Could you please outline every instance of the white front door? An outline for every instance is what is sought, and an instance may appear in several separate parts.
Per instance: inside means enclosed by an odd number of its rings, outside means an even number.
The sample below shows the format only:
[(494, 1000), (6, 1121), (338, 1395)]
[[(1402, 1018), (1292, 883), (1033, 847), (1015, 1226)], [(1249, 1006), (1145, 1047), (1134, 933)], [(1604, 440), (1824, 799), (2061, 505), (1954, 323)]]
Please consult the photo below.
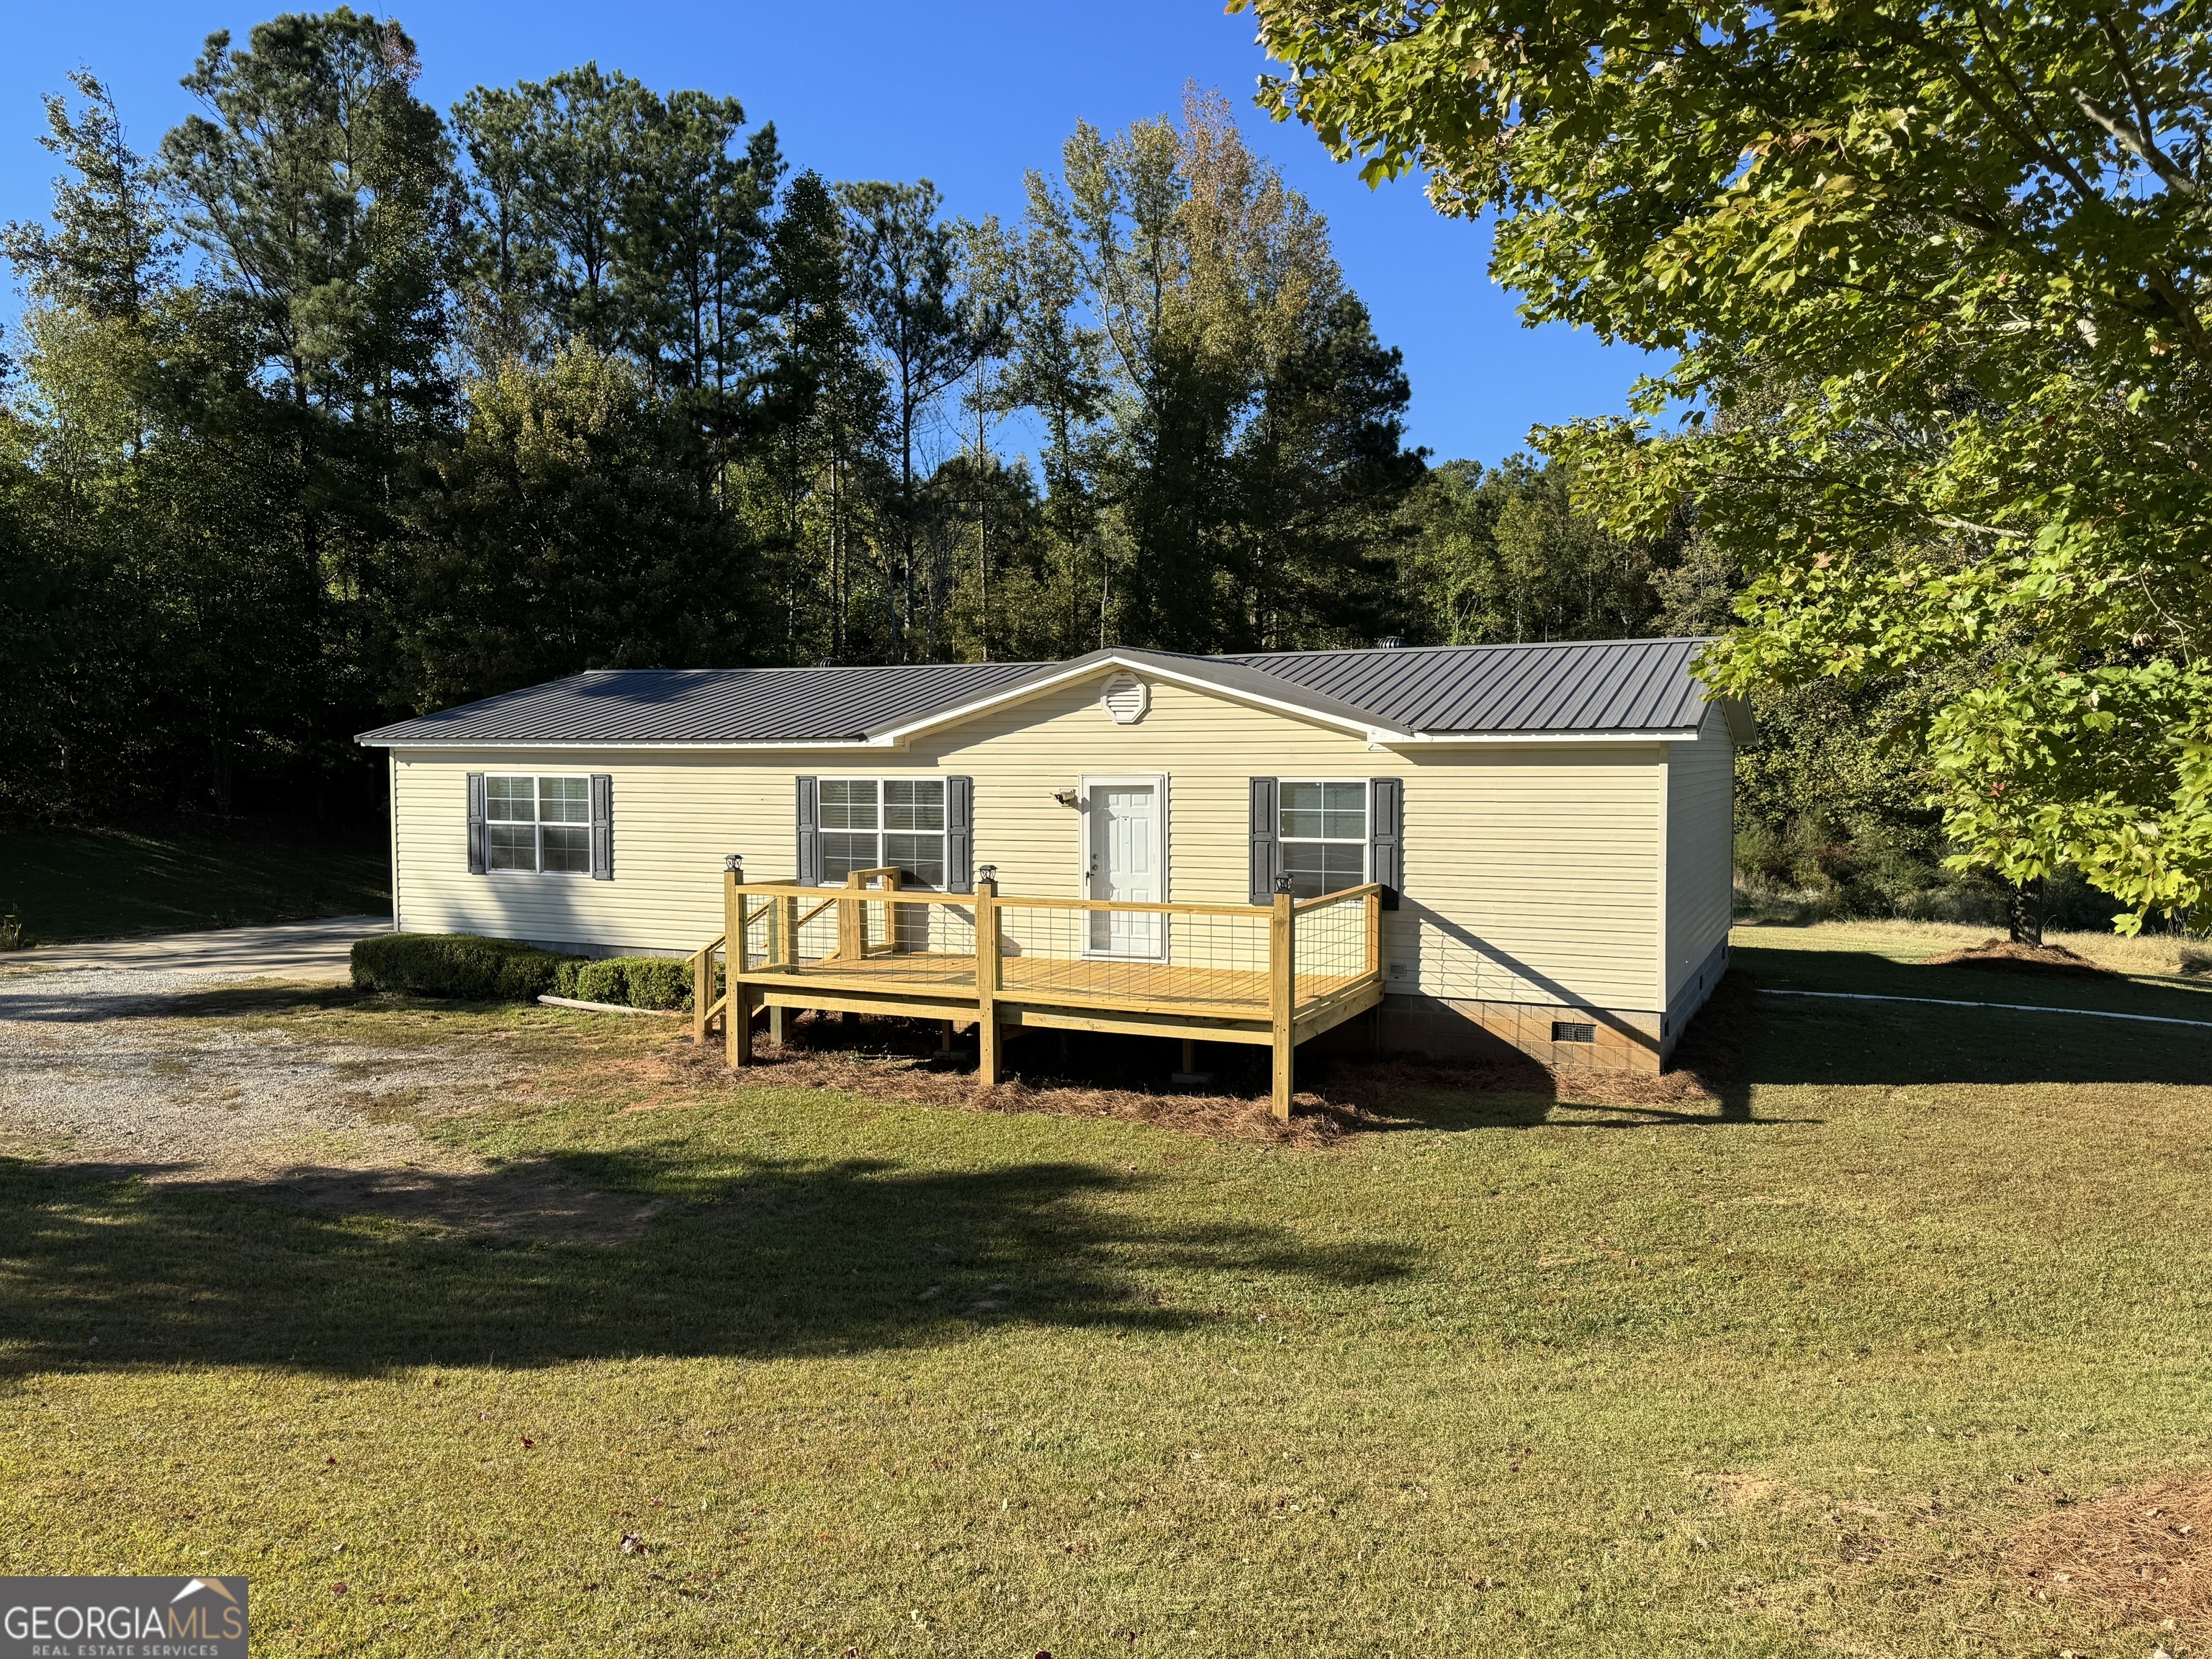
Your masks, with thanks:
[[(1151, 903), (1162, 902), (1163, 893), (1162, 787), (1153, 781), (1093, 781), (1087, 788), (1089, 832), (1089, 896), (1095, 900)], [(1096, 911), (1091, 913), (1090, 950), (1096, 954), (1157, 958), (1162, 954), (1163, 916), (1149, 912)]]

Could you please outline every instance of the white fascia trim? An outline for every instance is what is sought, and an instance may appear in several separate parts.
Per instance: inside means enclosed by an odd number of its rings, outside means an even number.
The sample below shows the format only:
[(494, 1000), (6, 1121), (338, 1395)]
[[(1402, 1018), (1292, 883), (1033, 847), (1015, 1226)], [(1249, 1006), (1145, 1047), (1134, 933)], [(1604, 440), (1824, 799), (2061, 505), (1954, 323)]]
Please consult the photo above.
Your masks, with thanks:
[(1407, 738), (1382, 733), (1370, 734), (1370, 749), (1395, 749), (1418, 747), (1476, 747), (1500, 745), (1602, 744), (1613, 744), (1694, 742), (1700, 736), (1695, 729), (1661, 728), (1657, 729), (1611, 729), (1590, 731), (1525, 732), (1484, 733), (1417, 733)]
[(380, 746), (394, 750), (597, 751), (600, 750), (707, 752), (805, 751), (893, 749), (901, 746), (881, 736), (864, 738), (741, 742), (722, 741), (678, 742), (668, 741), (647, 742), (612, 739), (522, 740), (495, 738), (428, 740), (417, 739), (383, 740), (361, 746)]
[(1036, 695), (1094, 673), (1118, 668), (1175, 683), (1249, 705), (1328, 725), (1375, 740), (1379, 736), (1389, 741), (1412, 741), (1419, 735), (1321, 711), (1289, 700), (1271, 698), (1201, 674), (1170, 667), (1148, 659), (1111, 653), (1069, 666), (1061, 672), (1022, 684), (871, 736), (870, 742), (892, 741), (902, 746), (912, 737)]
[[(908, 738), (939, 723), (933, 718), (928, 724), (860, 738), (790, 741), (643, 742), (611, 739), (544, 741), (489, 738), (429, 741), (409, 739), (362, 744), (392, 750), (552, 752), (602, 751), (724, 753), (897, 750), (908, 747)], [(1271, 708), (1297, 717), (1320, 720), (1364, 738), (1371, 750), (1432, 747), (1476, 747), (1528, 744), (1684, 743), (1699, 740), (1700, 732), (1688, 729), (1614, 729), (1580, 732), (1528, 732), (1481, 733), (1426, 733), (1359, 726), (1291, 704), (1273, 702), (1194, 678), (1188, 684), (1237, 701)], [(949, 720), (981, 711), (976, 708), (944, 717)]]

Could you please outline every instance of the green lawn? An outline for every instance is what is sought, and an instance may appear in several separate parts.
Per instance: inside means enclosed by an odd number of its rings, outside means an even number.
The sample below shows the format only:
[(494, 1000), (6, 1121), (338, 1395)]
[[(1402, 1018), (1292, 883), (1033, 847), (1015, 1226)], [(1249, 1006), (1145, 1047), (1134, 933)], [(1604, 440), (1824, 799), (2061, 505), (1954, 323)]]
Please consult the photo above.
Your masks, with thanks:
[(380, 844), (333, 846), (253, 835), (230, 837), (159, 836), (121, 831), (0, 830), (0, 915), (19, 917), (28, 943), (69, 941), (348, 914), (390, 914), (388, 855)]
[[(262, 1655), (2187, 1655), (2207, 1632), (2033, 1588), (2007, 1564), (2021, 1528), (2136, 1484), (2212, 1474), (2212, 1065), (2203, 1032), (2073, 1017), (1765, 999), (1726, 1098), (1635, 1109), (1432, 1087), (1401, 1103), (1408, 1126), (1315, 1149), (1212, 1139), (1116, 1121), (885, 1103), (656, 1062), (661, 1027), (547, 1012), (442, 1011), (328, 995), (239, 1024), (379, 1042), (433, 1040), (564, 1061), (558, 1079), (434, 1130), (505, 1160), (552, 1159), (605, 1187), (668, 1200), (644, 1237), (617, 1245), (520, 1246), (0, 1163), (0, 1571), (246, 1572)], [(2062, 987), (1905, 963), (1911, 936), (1819, 927), (1743, 931), (1739, 962), (1771, 983), (2212, 1016), (2212, 995), (2178, 984)]]

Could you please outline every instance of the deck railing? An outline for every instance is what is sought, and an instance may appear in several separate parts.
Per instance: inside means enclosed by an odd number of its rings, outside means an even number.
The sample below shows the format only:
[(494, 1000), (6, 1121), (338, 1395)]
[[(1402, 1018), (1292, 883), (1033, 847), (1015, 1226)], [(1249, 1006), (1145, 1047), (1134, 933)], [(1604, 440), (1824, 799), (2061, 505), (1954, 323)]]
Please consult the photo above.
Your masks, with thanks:
[[(1381, 887), (1371, 884), (1299, 902), (1279, 891), (1270, 906), (1078, 900), (1005, 896), (987, 878), (969, 894), (905, 889), (896, 869), (854, 871), (842, 890), (726, 878), (724, 933), (693, 954), (695, 1033), (702, 1043), (719, 1020), (733, 1066), (750, 1060), (750, 1012), (767, 1000), (777, 1036), (785, 1009), (827, 1002), (974, 1012), (986, 1080), (1000, 1080), (1000, 1006), (1026, 1021), (1113, 1030), (1182, 1031), (1271, 1044), (1277, 1054), (1276, 1112), (1287, 1116), (1289, 1050), (1304, 1036), (1379, 996)], [(716, 961), (726, 963), (726, 989), (714, 995)]]

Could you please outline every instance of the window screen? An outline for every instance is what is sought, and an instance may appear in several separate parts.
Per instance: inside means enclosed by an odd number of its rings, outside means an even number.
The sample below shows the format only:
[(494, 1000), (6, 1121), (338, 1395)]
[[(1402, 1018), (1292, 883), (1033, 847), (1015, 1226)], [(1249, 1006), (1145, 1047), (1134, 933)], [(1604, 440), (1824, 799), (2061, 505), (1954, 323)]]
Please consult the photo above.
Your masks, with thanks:
[(586, 776), (485, 775), (486, 866), (491, 872), (533, 872), (588, 875), (592, 873), (589, 781)]
[(852, 872), (879, 867), (880, 801), (878, 781), (823, 779), (820, 786), (823, 842), (823, 878), (825, 883), (842, 884)]
[(820, 783), (822, 878), (825, 884), (840, 884), (854, 871), (889, 867), (900, 869), (906, 884), (941, 889), (946, 878), (946, 785), (943, 779), (823, 779)]
[(1284, 780), (1279, 785), (1279, 830), (1282, 863), (1295, 896), (1310, 898), (1359, 885), (1366, 880), (1368, 785), (1364, 781), (1297, 781)]

